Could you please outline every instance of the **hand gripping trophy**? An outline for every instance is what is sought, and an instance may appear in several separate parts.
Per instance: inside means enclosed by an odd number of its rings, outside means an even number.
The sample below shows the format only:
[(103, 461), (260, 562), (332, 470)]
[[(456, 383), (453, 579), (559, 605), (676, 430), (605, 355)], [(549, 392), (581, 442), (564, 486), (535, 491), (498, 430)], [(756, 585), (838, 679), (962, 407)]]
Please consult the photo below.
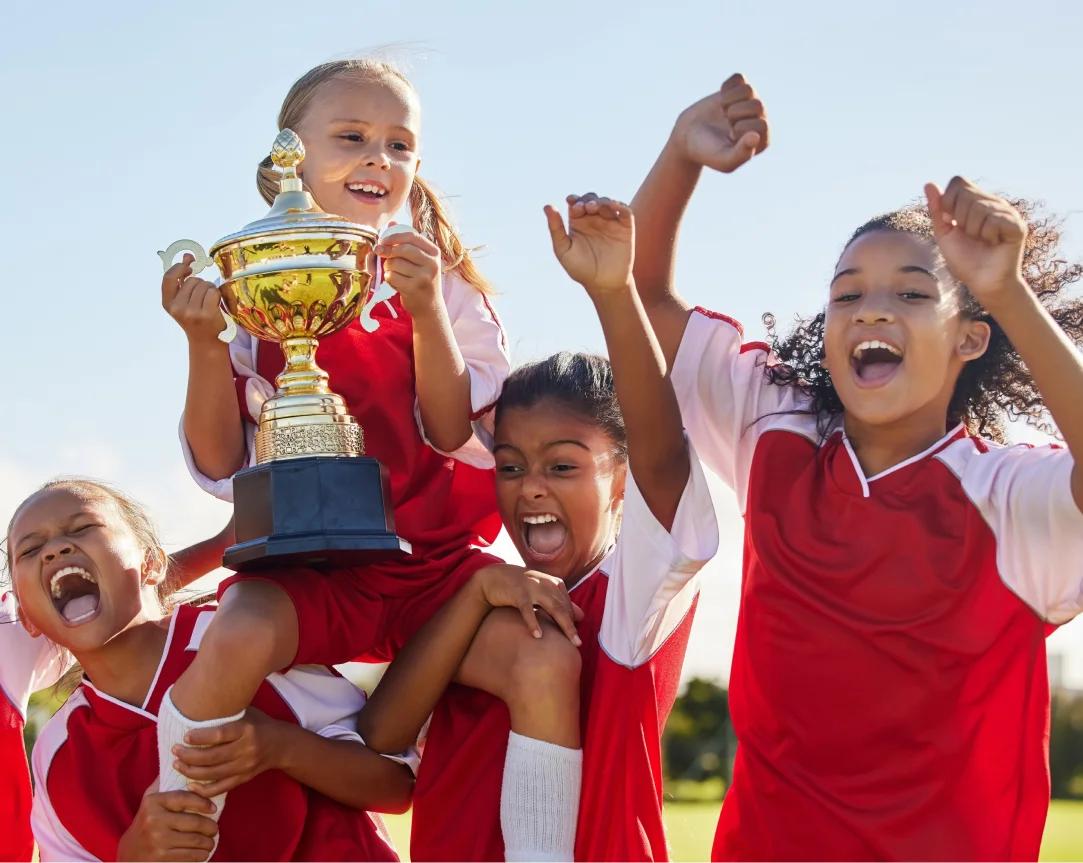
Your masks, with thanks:
[(236, 544), (225, 551), (224, 564), (233, 570), (291, 564), (358, 563), (411, 550), (396, 534), (389, 502), (386, 471), (375, 459), (364, 456), (363, 429), (347, 411), (344, 399), (330, 390), (327, 375), (314, 361), (319, 339), (345, 327), (364, 307), (372, 291), (377, 231), (323, 212), (304, 189), (296, 169), (305, 156), (301, 139), (289, 128), (277, 135), (270, 158), (282, 171), (281, 188), (267, 216), (216, 242), (207, 254), (197, 242), (181, 239), (159, 254), (167, 270), (179, 252), (190, 251), (196, 258), (191, 267), (195, 274), (213, 263), (219, 268), (226, 326), (219, 339), (232, 341), (238, 324), (254, 337), (279, 343), (285, 356), (285, 368), (275, 381), (278, 390), (262, 407), (255, 436), (255, 465), (239, 471), (233, 479)]

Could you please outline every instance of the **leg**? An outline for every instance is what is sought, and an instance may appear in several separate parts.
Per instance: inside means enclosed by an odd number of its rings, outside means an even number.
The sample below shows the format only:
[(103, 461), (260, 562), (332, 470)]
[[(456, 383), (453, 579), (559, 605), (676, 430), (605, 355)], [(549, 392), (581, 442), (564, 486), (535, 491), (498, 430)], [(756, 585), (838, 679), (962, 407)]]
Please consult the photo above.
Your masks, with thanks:
[[(164, 695), (158, 718), (159, 791), (186, 789), (189, 781), (173, 768), (173, 747), (183, 743), (184, 735), (193, 728), (219, 725), (240, 718), (266, 675), (291, 663), (297, 650), (298, 642), (297, 614), (287, 593), (270, 581), (246, 580), (231, 584), (223, 594), (221, 605), (206, 632), (193, 662)], [(225, 800), (225, 794), (215, 798), (215, 821), (220, 817)]]
[(509, 708), (511, 727), (501, 792), (501, 824), (507, 860), (573, 860), (582, 768), (582, 753), (580, 748), (579, 681), (581, 662), (578, 651), (556, 627), (545, 625), (542, 639), (530, 636), (516, 611), (498, 608), (489, 614), (474, 640), (457, 677), (459, 683), (481, 689), (503, 700)]

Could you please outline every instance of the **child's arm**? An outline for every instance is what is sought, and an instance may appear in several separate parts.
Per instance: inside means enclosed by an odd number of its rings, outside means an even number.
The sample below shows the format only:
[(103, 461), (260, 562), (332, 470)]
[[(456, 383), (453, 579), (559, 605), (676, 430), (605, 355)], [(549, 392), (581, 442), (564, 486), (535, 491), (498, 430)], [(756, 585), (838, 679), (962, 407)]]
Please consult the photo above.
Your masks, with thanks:
[(189, 370), (184, 415), (184, 432), (198, 469), (210, 479), (223, 479), (231, 476), (243, 466), (246, 452), (242, 422), (238, 407), (228, 346), (217, 339), (223, 323), (219, 309), (220, 293), (213, 284), (192, 275), (193, 256), (187, 253), (181, 261), (166, 271), (162, 281), (162, 305), (183, 329), (188, 339)]
[(189, 733), (187, 740), (192, 746), (205, 748), (178, 747), (176, 753), (180, 761), (180, 771), (195, 783), (191, 790), (208, 799), (227, 792), (267, 770), (279, 769), (297, 781), (339, 802), (357, 809), (398, 813), (406, 811), (412, 798), (413, 776), (408, 766), (380, 755), (355, 740), (331, 739), (292, 723), (275, 720), (250, 707), (244, 719), (213, 728), (199, 729)]
[(358, 721), (359, 732), (368, 745), (380, 752), (400, 752), (414, 744), (422, 727), (463, 661), (478, 629), (491, 609), (504, 606), (518, 608), (524, 621), (535, 637), (543, 637), (534, 608), (540, 608), (552, 618), (568, 638), (578, 646), (580, 642), (574, 624), (583, 614), (570, 600), (563, 582), (556, 578), (510, 565), (492, 565), (479, 570), (411, 639), (395, 658), (361, 712)]
[(441, 263), (439, 248), (429, 239), (414, 232), (402, 232), (383, 237), (375, 252), (384, 258), (384, 278), (399, 293), (403, 304), (413, 319), (413, 345), (418, 403), (426, 435), (435, 447), (445, 452), (452, 452), (465, 444), (472, 435), (470, 380), (466, 363), (454, 337), (451, 323), (441, 290)]
[(175, 587), (179, 589), (187, 586), (199, 578), (221, 567), (224, 550), (234, 543), (234, 522), (232, 517), (222, 530), (214, 536), (178, 551), (170, 555), (171, 573)]
[(981, 305), (995, 317), (1028, 368), (1073, 457), (1072, 492), (1077, 507), (1083, 512), (1083, 472), (1079, 469), (1083, 447), (1083, 357), (1064, 332), (1056, 324), (1022, 276), (1022, 260), (1027, 227), (1019, 213), (1005, 201), (980, 189), (961, 177), (953, 177), (943, 194), (933, 183), (924, 187), (938, 244), (952, 275), (966, 286)]
[(629, 206), (603, 198), (580, 199), (569, 195), (569, 223), (567, 232), (560, 215), (550, 206), (545, 208), (554, 251), (568, 275), (585, 287), (594, 304), (603, 329), (613, 370), (614, 383), (626, 426), (630, 469), (645, 500), (659, 523), (669, 531), (689, 477), (689, 457), (676, 397), (666, 374), (666, 364), (638, 296), (632, 274), (636, 230)]
[(673, 286), (674, 263), (680, 222), (704, 166), (726, 173), (732, 172), (768, 146), (768, 128), (763, 106), (750, 86), (740, 74), (730, 77), (717, 92), (694, 104), (681, 113), (665, 146), (632, 202), (637, 222), (637, 239), (634, 276), (639, 294), (663, 349), (668, 364), (672, 365), (687, 321), (689, 306), (676, 292)]

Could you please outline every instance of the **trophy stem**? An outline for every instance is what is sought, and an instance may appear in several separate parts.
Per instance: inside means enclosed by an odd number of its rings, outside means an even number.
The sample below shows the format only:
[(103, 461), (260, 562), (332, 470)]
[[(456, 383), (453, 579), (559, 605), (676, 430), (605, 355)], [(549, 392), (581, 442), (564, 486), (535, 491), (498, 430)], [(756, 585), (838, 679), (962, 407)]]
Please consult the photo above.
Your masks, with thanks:
[(283, 339), (281, 345), (285, 358), (285, 368), (276, 378), (276, 383), (281, 395), (323, 395), (330, 392), (328, 385), (329, 375), (315, 363), (315, 355), (319, 340), (309, 336), (293, 336)]

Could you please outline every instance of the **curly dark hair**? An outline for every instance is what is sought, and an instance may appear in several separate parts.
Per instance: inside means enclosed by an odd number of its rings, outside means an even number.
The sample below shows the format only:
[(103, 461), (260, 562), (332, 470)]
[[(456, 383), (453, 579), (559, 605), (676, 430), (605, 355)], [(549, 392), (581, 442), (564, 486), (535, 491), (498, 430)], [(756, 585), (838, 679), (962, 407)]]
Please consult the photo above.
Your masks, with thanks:
[[(949, 406), (949, 426), (962, 421), (971, 433), (1003, 443), (1005, 420), (1021, 418), (1043, 431), (1054, 433), (1042, 397), (1024, 363), (995, 319), (961, 285), (963, 289), (962, 313), (972, 319), (985, 321), (992, 328), (988, 348), (983, 356), (964, 365)], [(1039, 205), (1019, 198), (1008, 201), (1020, 212), (1029, 228), (1024, 248), (1022, 270), (1026, 281), (1055, 321), (1077, 345), (1083, 344), (1083, 300), (1067, 297), (1067, 287), (1083, 277), (1083, 264), (1068, 262), (1058, 256), (1061, 232), (1059, 221), (1040, 213)], [(821, 434), (826, 434), (834, 419), (844, 411), (828, 371), (823, 367), (825, 311), (821, 311), (812, 318), (798, 320), (795, 329), (783, 339), (775, 336), (773, 315), (763, 315), (779, 364), (767, 365), (766, 374), (772, 384), (798, 386), (811, 400), (809, 411), (817, 416)], [(892, 231), (916, 235), (934, 241), (931, 219), (925, 204), (915, 204), (871, 219), (856, 230), (844, 246), (843, 252), (858, 238), (872, 231)]]

